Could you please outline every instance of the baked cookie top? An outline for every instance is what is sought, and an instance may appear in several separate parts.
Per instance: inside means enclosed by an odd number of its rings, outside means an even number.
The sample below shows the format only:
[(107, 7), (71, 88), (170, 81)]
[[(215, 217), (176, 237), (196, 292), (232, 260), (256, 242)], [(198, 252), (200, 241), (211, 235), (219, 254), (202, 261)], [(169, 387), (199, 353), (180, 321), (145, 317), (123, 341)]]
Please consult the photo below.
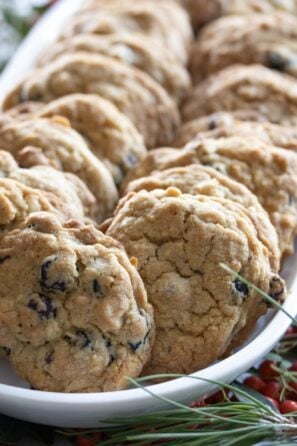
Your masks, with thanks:
[(297, 196), (297, 154), (292, 151), (279, 148), (253, 137), (245, 135), (222, 138), (198, 138), (189, 143), (184, 149), (160, 149), (153, 151), (129, 174), (123, 183), (123, 191), (130, 180), (146, 176), (156, 170), (163, 170), (174, 167), (181, 167), (197, 163), (211, 167), (244, 185), (256, 195), (261, 204), (268, 213), (272, 222), (278, 233), (281, 255), (285, 257), (293, 253), (293, 242), (296, 234), (297, 214), (296, 200)]
[(0, 344), (17, 372), (35, 388), (41, 390), (71, 392), (92, 392), (124, 389), (128, 384), (128, 377), (136, 377), (149, 357), (154, 331), (151, 306), (147, 302), (146, 292), (140, 277), (119, 243), (105, 236), (91, 225), (87, 226), (73, 221), (63, 226), (53, 215), (46, 213), (37, 213), (28, 218), (21, 229), (13, 231), (0, 239), (0, 276), (3, 282), (0, 293), (1, 323)]
[(89, 215), (99, 221), (101, 221), (111, 213), (117, 203), (118, 195), (112, 176), (102, 162), (93, 155), (82, 138), (75, 130), (71, 129), (68, 121), (61, 117), (50, 119), (46, 119), (36, 118), (19, 121), (9, 118), (5, 115), (1, 115), (0, 120), (0, 149), (10, 152), (15, 158), (20, 167), (26, 168), (38, 165), (46, 165), (51, 166), (58, 170), (75, 174), (83, 181), (96, 198), (95, 209), (93, 201), (90, 204)]
[(38, 190), (24, 185), (14, 179), (0, 178), (0, 232), (1, 236), (5, 233), (19, 227), (30, 214), (43, 211), (51, 213), (56, 216), (59, 220), (64, 221), (79, 217), (79, 212), (75, 211), (64, 202), (55, 194)]
[(60, 97), (70, 94), (77, 93), (97, 94), (110, 101), (131, 120), (143, 136), (147, 147), (153, 147), (165, 144), (172, 140), (179, 122), (179, 115), (176, 105), (163, 88), (147, 75), (136, 68), (127, 66), (111, 58), (99, 55), (79, 53), (71, 55), (66, 55), (44, 68), (35, 71), (16, 87), (7, 97), (4, 103), (5, 111), (23, 101), (33, 101), (49, 102)]
[(181, 63), (186, 64), (188, 60), (189, 47), (193, 37), (192, 30), (189, 17), (185, 10), (176, 2), (168, 1), (158, 1), (157, 7), (154, 7), (150, 1), (116, 1), (104, 0), (99, 2), (88, 2), (73, 18), (62, 34), (62, 38), (71, 37), (78, 34), (87, 33), (99, 34), (100, 35), (126, 33), (138, 33), (150, 37), (170, 50)]
[(297, 4), (296, 0), (283, 1), (259, 0), (245, 0), (244, 2), (240, 0), (220, 0), (222, 5), (222, 14), (236, 14), (265, 13), (270, 13), (272, 14), (281, 11), (289, 13), (293, 15), (297, 15)]
[(233, 65), (214, 74), (206, 79), (190, 91), (182, 109), (182, 114), (185, 122), (218, 111), (247, 111), (252, 110), (260, 113), (269, 121), (273, 123), (295, 126), (297, 122), (297, 83), (291, 77), (260, 65)]
[(297, 151), (297, 130), (293, 127), (289, 127), (271, 123), (266, 121), (263, 122), (263, 117), (247, 113), (238, 115), (226, 112), (218, 112), (210, 115), (195, 119), (184, 124), (180, 127), (172, 146), (178, 147), (182, 147), (195, 138), (200, 136), (214, 138), (232, 136), (254, 136), (268, 143), (287, 149)]
[(151, 191), (157, 189), (161, 189), (166, 190), (171, 187), (175, 187), (185, 194), (198, 195), (227, 199), (240, 204), (243, 208), (243, 212), (247, 212), (248, 217), (253, 223), (257, 232), (257, 237), (267, 249), (272, 271), (278, 271), (280, 266), (280, 254), (278, 244), (278, 237), (274, 228), (271, 223), (268, 215), (259, 202), (257, 198), (248, 188), (225, 175), (210, 167), (196, 164), (192, 164), (185, 167), (179, 167), (168, 169), (161, 171), (156, 170), (151, 172), (150, 176), (140, 178), (128, 183), (125, 193), (136, 192), (143, 190)]
[(290, 14), (276, 13), (269, 15), (258, 14), (224, 17), (204, 27), (191, 49), (190, 66), (193, 82), (197, 83), (207, 76), (233, 64), (260, 64), (297, 77), (296, 59), (297, 43), (297, 19)]
[(221, 356), (226, 350), (233, 339), (238, 345), (251, 331), (258, 317), (266, 311), (266, 305), (257, 294), (224, 270), (220, 264), (224, 263), (266, 292), (270, 292), (270, 286), (277, 282), (283, 291), (280, 279), (272, 273), (267, 251), (258, 239), (253, 223), (249, 220), (239, 204), (225, 199), (183, 194), (176, 188), (170, 188), (165, 191), (155, 190), (150, 192), (142, 191), (130, 194), (120, 202), (107, 234), (121, 241), (129, 255), (138, 258), (138, 270), (147, 289), (149, 302), (153, 305), (156, 325), (156, 338), (150, 360), (143, 373), (175, 372), (180, 373), (190, 373), (207, 366)]
[(116, 183), (119, 184), (124, 174), (140, 161), (145, 156), (147, 152), (142, 136), (128, 118), (122, 113), (110, 102), (96, 95), (78, 94), (73, 94), (58, 99), (49, 103), (38, 110), (35, 115), (41, 117), (52, 117), (59, 115), (68, 119), (72, 127), (83, 136), (89, 147), (97, 158), (101, 160), (111, 172)]
[(86, 217), (95, 214), (96, 199), (84, 183), (77, 176), (70, 173), (62, 172), (50, 166), (36, 166), (28, 169), (20, 168), (11, 154), (0, 149), (0, 177), (14, 180), (28, 187), (47, 192), (59, 197), (67, 207), (72, 209), (72, 216), (82, 220)]
[(145, 72), (165, 88), (170, 95), (179, 102), (185, 95), (191, 84), (189, 75), (186, 69), (167, 48), (147, 36), (134, 33), (116, 34), (107, 35), (81, 34), (57, 42), (48, 49), (40, 60), (39, 66), (41, 67), (63, 55), (69, 53), (84, 52), (92, 54), (101, 54), (115, 59), (130, 66), (133, 66)]

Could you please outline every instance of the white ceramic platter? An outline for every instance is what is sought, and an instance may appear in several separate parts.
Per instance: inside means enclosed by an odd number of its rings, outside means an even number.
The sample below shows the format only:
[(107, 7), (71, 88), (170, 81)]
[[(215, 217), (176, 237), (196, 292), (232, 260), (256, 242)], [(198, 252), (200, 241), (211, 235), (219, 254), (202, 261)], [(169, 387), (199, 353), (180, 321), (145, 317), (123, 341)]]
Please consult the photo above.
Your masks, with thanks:
[[(0, 363), (0, 412), (20, 419), (43, 424), (68, 427), (96, 427), (106, 419), (119, 416), (127, 416), (164, 408), (166, 404), (140, 389), (133, 389), (122, 391), (103, 393), (81, 394), (68, 394), (44, 392), (29, 389), (27, 384), (17, 377), (4, 359)], [(35, 27), (18, 51), (0, 78), (0, 103), (11, 88), (33, 68), (37, 58), (55, 39), (69, 15), (77, 9), (82, 0), (62, 0), (46, 14)], [(198, 377), (226, 382), (230, 382), (251, 367), (269, 351), (284, 333), (290, 324), (290, 319), (281, 312), (261, 320), (257, 328), (248, 343), (232, 356), (192, 375)], [(149, 389), (157, 395), (183, 402), (189, 402), (213, 390), (213, 386), (205, 382), (189, 378), (176, 379), (165, 383), (149, 386)], [(284, 308), (292, 315), (297, 314), (297, 253), (286, 265), (284, 273), (290, 293)]]

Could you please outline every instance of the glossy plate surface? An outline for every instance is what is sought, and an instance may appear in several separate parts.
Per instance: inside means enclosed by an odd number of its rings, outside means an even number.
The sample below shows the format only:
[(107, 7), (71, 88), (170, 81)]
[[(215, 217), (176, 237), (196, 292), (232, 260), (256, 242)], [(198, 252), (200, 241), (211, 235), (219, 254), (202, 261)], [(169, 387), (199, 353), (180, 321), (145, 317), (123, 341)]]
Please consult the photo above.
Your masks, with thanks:
[[(4, 358), (0, 362), (0, 412), (23, 420), (50, 425), (68, 427), (96, 427), (106, 419), (121, 416), (126, 416), (165, 408), (166, 404), (140, 389), (133, 389), (122, 391), (103, 393), (81, 394), (68, 394), (44, 392), (29, 389), (27, 384), (16, 376)], [(237, 352), (231, 356), (205, 369), (191, 375), (193, 378), (180, 378), (161, 384), (149, 386), (149, 389), (157, 395), (183, 402), (189, 402), (213, 390), (213, 386), (205, 382), (194, 379), (198, 377), (225, 382), (230, 382), (239, 375), (246, 371), (267, 353), (282, 336), (290, 324), (290, 319), (281, 312), (262, 318), (249, 342)], [(41, 19), (21, 46), (0, 78), (0, 103), (4, 98), (6, 93), (32, 69), (38, 56), (53, 42), (70, 14), (78, 8), (80, 0), (62, 0)], [(287, 263), (283, 274), (286, 279), (288, 288), (290, 292), (284, 308), (292, 315), (297, 314), (297, 253)]]

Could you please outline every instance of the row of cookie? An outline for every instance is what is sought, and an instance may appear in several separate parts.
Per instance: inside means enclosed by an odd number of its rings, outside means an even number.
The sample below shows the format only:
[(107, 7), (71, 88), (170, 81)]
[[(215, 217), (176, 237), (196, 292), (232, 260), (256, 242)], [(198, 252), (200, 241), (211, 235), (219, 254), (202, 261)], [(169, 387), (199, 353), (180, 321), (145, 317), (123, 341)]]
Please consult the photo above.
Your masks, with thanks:
[(180, 122), (178, 107), (174, 99), (179, 103), (190, 86), (190, 77), (183, 63), (187, 62), (192, 33), (189, 18), (184, 9), (169, 0), (160, 2), (157, 8), (152, 9), (151, 2), (147, 0), (120, 2), (114, 0), (84, 11), (79, 11), (74, 17), (70, 18), (59, 41), (48, 51), (39, 68), (18, 85), (7, 97), (4, 103), (4, 111), (22, 102), (33, 101), (46, 103), (69, 94), (78, 93), (96, 94), (110, 101), (123, 113), (128, 117), (143, 136), (145, 144), (149, 148), (168, 144), (172, 139)]

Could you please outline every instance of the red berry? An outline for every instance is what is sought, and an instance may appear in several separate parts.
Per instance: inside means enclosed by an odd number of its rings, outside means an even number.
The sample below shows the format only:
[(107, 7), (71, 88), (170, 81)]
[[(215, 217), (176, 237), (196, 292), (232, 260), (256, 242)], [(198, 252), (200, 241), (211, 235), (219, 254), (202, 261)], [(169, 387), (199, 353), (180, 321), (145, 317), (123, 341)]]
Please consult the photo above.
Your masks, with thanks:
[(278, 409), (280, 408), (280, 403), (276, 400), (272, 398), (268, 397), (265, 397), (266, 399)]
[(259, 392), (261, 392), (264, 387), (265, 387), (265, 383), (260, 377), (256, 376), (250, 376), (244, 380), (244, 384), (250, 388)]
[(91, 438), (83, 437), (84, 436), (79, 436), (77, 437), (76, 438), (76, 446), (95, 446), (97, 442), (95, 439)]
[(266, 360), (260, 365), (259, 370), (260, 376), (265, 380), (269, 380), (274, 378), (278, 376), (279, 374), (279, 372), (273, 369), (275, 368), (272, 367), (276, 366), (276, 362), (267, 360)]
[(295, 363), (294, 361), (289, 369), (290, 371), (297, 372), (297, 361), (295, 361)]
[(279, 383), (275, 381), (268, 381), (265, 385), (261, 392), (263, 395), (271, 398), (277, 400), (279, 399), (281, 387)]
[(295, 412), (297, 411), (297, 402), (292, 400), (286, 400), (280, 404), (280, 412), (284, 414), (288, 413)]
[(287, 330), (285, 334), (286, 335), (292, 335), (294, 332), (294, 330), (293, 326), (290, 326)]
[(225, 397), (223, 392), (224, 391), (220, 390), (218, 391), (209, 397), (205, 400), (207, 404), (215, 404), (220, 403), (225, 401)]

